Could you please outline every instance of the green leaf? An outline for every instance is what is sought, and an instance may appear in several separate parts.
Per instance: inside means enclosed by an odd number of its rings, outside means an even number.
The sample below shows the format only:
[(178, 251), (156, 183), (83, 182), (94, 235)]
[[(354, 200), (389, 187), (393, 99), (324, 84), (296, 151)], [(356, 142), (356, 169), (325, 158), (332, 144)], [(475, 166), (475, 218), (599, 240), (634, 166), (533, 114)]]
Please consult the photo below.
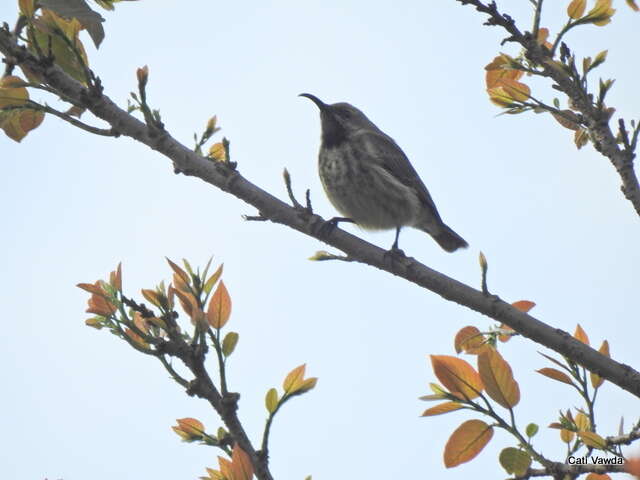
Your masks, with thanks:
[(222, 351), (224, 356), (227, 357), (231, 355), (235, 349), (236, 346), (239, 339), (239, 334), (235, 332), (228, 332), (225, 336), (222, 343)]
[(531, 424), (528, 424), (525, 431), (527, 436), (527, 437), (531, 438), (535, 436), (539, 430), (539, 429), (538, 425), (534, 423), (529, 423)]
[[(215, 284), (219, 279), (223, 271), (223, 264), (221, 264), (215, 272), (207, 279), (205, 284), (203, 288), (203, 291), (207, 294), (209, 294)], [(205, 277), (206, 275), (206, 269), (205, 271)]]
[(500, 452), (499, 459), (500, 463), (507, 473), (516, 475), (517, 476), (524, 476), (531, 464), (531, 458), (528, 453), (513, 447), (507, 447)]

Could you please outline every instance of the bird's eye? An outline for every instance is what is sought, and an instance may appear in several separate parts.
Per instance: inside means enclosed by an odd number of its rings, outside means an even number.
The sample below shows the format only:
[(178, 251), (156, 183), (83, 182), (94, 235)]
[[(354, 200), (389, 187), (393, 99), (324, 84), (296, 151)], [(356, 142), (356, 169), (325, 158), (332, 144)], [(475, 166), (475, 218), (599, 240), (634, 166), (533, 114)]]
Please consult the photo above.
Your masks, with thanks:
[(350, 111), (346, 109), (341, 109), (339, 113), (344, 118), (351, 118), (351, 116), (352, 116)]

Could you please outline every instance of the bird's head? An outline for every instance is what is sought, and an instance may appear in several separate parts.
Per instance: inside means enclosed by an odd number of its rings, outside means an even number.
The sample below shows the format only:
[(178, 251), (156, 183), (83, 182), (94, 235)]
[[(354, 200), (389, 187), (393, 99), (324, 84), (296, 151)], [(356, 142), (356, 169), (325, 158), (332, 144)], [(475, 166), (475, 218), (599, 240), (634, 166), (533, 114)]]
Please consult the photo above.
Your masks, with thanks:
[(360, 130), (378, 130), (376, 126), (357, 108), (348, 103), (343, 102), (332, 104), (326, 104), (317, 97), (311, 94), (305, 93), (298, 95), (307, 98), (316, 104), (320, 111), (322, 127), (322, 138), (325, 145), (337, 144), (345, 140), (348, 135)]

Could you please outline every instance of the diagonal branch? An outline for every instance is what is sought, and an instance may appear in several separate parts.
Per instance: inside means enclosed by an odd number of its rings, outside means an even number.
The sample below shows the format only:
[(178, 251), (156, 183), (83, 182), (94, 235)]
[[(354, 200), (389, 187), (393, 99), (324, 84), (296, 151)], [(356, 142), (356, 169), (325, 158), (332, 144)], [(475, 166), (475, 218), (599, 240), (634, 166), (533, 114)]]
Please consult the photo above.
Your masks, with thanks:
[(237, 171), (224, 163), (214, 162), (197, 154), (173, 138), (168, 132), (152, 129), (122, 109), (98, 91), (86, 87), (70, 77), (55, 65), (42, 64), (35, 56), (13, 42), (8, 32), (0, 28), (0, 52), (12, 57), (43, 77), (47, 84), (74, 101), (90, 110), (94, 115), (110, 124), (113, 129), (142, 143), (170, 159), (180, 171), (187, 175), (196, 177), (254, 206), (264, 217), (322, 241), (344, 252), (352, 259), (400, 277), (435, 293), (450, 301), (460, 304), (507, 325), (528, 338), (557, 352), (640, 398), (640, 373), (628, 366), (610, 359), (572, 337), (568, 333), (550, 326), (525, 313), (519, 311), (496, 296), (490, 296), (434, 270), (411, 258), (405, 258), (390, 263), (386, 251), (337, 228), (327, 236), (322, 233), (325, 221), (319, 216), (307, 211), (292, 207), (250, 182)]

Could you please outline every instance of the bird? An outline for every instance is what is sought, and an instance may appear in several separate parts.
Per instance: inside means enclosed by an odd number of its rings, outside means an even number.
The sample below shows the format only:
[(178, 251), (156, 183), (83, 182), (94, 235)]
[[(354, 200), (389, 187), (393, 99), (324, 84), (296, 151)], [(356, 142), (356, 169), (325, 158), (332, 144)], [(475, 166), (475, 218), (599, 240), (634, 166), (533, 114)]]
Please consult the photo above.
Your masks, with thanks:
[(361, 110), (346, 102), (327, 104), (314, 95), (302, 92), (299, 96), (308, 98), (319, 108), (321, 121), (321, 141), (318, 159), (319, 176), (327, 197), (343, 217), (334, 217), (329, 222), (334, 227), (340, 222), (351, 222), (366, 230), (384, 230), (395, 229), (395, 239), (390, 251), (400, 251), (398, 243), (400, 230), (406, 225), (426, 232), (447, 252), (453, 252), (460, 248), (465, 248), (469, 245), (464, 239), (443, 222), (426, 187), (405, 154), (392, 138), (379, 129)]

